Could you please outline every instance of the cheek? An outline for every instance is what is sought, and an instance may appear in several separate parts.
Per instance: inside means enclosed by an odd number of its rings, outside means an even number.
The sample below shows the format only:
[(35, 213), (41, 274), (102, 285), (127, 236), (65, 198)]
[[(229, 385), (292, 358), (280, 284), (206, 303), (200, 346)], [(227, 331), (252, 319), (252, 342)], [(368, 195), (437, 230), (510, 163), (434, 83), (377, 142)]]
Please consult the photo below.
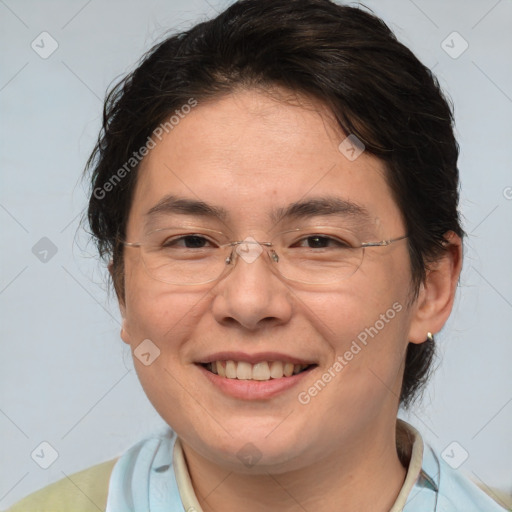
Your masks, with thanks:
[(387, 334), (397, 335), (404, 332), (403, 325), (410, 321), (406, 313), (410, 291), (410, 277), (406, 266), (400, 259), (389, 257), (371, 260), (348, 280), (344, 282), (336, 289), (326, 290), (322, 293), (313, 293), (303, 297), (303, 303), (310, 305), (312, 323), (316, 318), (316, 323), (323, 336), (339, 351), (348, 350), (352, 340), (359, 338), (362, 342), (373, 337), (388, 338)]
[[(319, 442), (322, 446), (322, 437), (336, 439), (363, 424), (374, 424), (381, 412), (395, 409), (400, 392), (405, 353), (408, 311), (403, 300), (395, 300), (401, 295), (395, 290), (388, 289), (385, 293), (380, 290), (370, 297), (356, 292), (335, 296), (329, 295), (318, 310), (321, 320), (315, 323), (329, 345), (330, 360), (322, 370), (310, 378), (299, 391), (297, 398), (301, 412), (308, 417), (311, 423), (321, 424)], [(353, 421), (347, 423), (348, 415)]]
[[(148, 397), (158, 409), (157, 401), (164, 399), (168, 401), (170, 396), (176, 398), (187, 381), (186, 354), (187, 342), (204, 312), (204, 307), (209, 295), (204, 292), (184, 292), (182, 288), (177, 290), (153, 279), (136, 269), (131, 274), (127, 274), (126, 285), (126, 303), (124, 329), (127, 333), (132, 351), (135, 368)], [(149, 352), (151, 356), (139, 357)]]
[(395, 399), (400, 387), (410, 319), (410, 312), (408, 307), (409, 289), (409, 276), (407, 272), (398, 272), (396, 262), (382, 260), (372, 268), (379, 271), (370, 275), (370, 265), (365, 271), (356, 273), (342, 290), (304, 298), (304, 302), (310, 306), (310, 320), (329, 345), (330, 360), (327, 364), (325, 379), (330, 382), (324, 389), (321, 382), (317, 386), (326, 401), (330, 401), (350, 408), (367, 401), (378, 403), (389, 397)]
[[(194, 389), (194, 383), (189, 381), (186, 352), (187, 344), (202, 315), (205, 303), (208, 299), (208, 293), (186, 293), (182, 291), (171, 291), (167, 285), (154, 282), (148, 282), (144, 279), (137, 281), (127, 279), (126, 328), (129, 333), (135, 369), (141, 384), (149, 400), (167, 423), (172, 424), (174, 428), (191, 430), (194, 421), (201, 421), (195, 410), (188, 411), (187, 415), (195, 415), (191, 422), (183, 412), (183, 405), (190, 401), (190, 396), (200, 395)], [(144, 347), (144, 353), (150, 352), (150, 364), (137, 356), (141, 354), (139, 347)]]
[(166, 351), (171, 347), (178, 351), (182, 341), (190, 330), (198, 321), (204, 301), (204, 294), (190, 293), (170, 289), (168, 285), (153, 282), (148, 286), (140, 282), (131, 286), (127, 286), (126, 301), (126, 327), (129, 332), (132, 345), (138, 341), (148, 338)]
[(163, 349), (174, 343), (178, 343), (179, 339), (175, 332), (180, 330), (190, 322), (194, 316), (196, 307), (200, 301), (201, 296), (196, 293), (184, 293), (183, 286), (178, 289), (151, 278), (144, 269), (143, 264), (135, 257), (126, 261), (125, 288), (125, 328), (128, 334), (132, 348), (145, 339), (149, 339)]
[(317, 330), (330, 346), (333, 361), (342, 356), (353, 368), (372, 367), (377, 367), (401, 358), (406, 341), (406, 334), (408, 330), (409, 317), (404, 294), (394, 290), (386, 290), (386, 293), (377, 291), (371, 297), (367, 294), (361, 295), (356, 293), (336, 294), (329, 294), (315, 304), (313, 300), (309, 302), (312, 312), (311, 321), (315, 323)]

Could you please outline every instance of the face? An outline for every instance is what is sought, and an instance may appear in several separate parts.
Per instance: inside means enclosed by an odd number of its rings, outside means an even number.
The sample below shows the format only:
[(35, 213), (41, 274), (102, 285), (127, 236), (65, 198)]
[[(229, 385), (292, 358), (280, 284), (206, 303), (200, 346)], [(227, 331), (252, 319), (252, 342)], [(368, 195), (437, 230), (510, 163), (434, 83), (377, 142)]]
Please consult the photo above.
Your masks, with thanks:
[[(125, 247), (125, 300), (121, 305), (124, 322), (121, 336), (134, 352), (145, 339), (160, 351), (159, 356), (147, 366), (134, 356), (135, 366), (145, 392), (164, 420), (176, 431), (189, 451), (228, 468), (245, 471), (243, 454), (255, 456), (262, 471), (284, 471), (314, 463), (364, 441), (363, 437), (375, 436), (386, 425), (395, 424), (406, 347), (414, 327), (414, 310), (410, 305), (411, 279), (406, 240), (383, 247), (366, 248), (361, 267), (345, 281), (314, 286), (293, 282), (277, 274), (265, 250), (253, 262), (239, 257), (233, 269), (216, 281), (192, 286), (169, 284), (152, 278), (142, 260), (140, 247)], [(196, 107), (157, 143), (141, 164), (127, 228), (127, 241), (141, 241), (148, 230), (179, 226), (197, 226), (227, 233), (230, 240), (268, 240), (275, 232), (302, 226), (324, 226), (345, 229), (362, 242), (375, 242), (405, 235), (404, 223), (385, 180), (383, 163), (366, 153), (350, 160), (338, 147), (345, 138), (327, 111), (315, 103), (290, 104), (257, 91), (244, 91)], [(224, 217), (175, 208), (167, 198), (201, 201), (225, 213)], [(227, 366), (257, 380), (225, 378), (205, 363), (219, 360), (222, 367)], [(309, 200), (311, 206), (298, 216), (276, 219), (272, 213)], [(357, 205), (360, 211), (335, 211), (318, 206), (328, 199)], [(291, 376), (282, 376), (291, 363), (304, 370)], [(266, 363), (274, 371), (275, 378), (268, 378)], [(160, 203), (159, 213), (147, 213)]]

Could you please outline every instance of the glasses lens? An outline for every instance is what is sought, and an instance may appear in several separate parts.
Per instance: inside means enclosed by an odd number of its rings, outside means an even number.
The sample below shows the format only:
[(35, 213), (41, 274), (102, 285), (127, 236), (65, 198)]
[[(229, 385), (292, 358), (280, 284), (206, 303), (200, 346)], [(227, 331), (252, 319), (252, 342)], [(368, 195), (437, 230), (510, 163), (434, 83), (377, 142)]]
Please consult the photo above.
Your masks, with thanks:
[(170, 284), (200, 284), (209, 282), (218, 278), (226, 268), (225, 260), (229, 252), (229, 247), (223, 247), (228, 241), (227, 237), (219, 232), (203, 228), (183, 227), (154, 230), (146, 236), (141, 247), (141, 252), (144, 265), (149, 275), (155, 279)]
[(332, 227), (319, 226), (308, 228), (287, 231), (276, 236), (272, 241), (279, 258), (276, 267), (283, 276), (289, 280), (311, 284), (328, 284), (338, 282), (348, 278), (353, 275), (360, 266), (362, 262), (364, 251), (356, 237), (348, 230)]
[[(220, 232), (204, 228), (190, 227), (174, 227), (154, 230), (146, 236), (141, 244), (141, 253), (144, 265), (149, 275), (155, 279), (166, 283), (180, 285), (208, 283), (217, 279), (231, 267), (226, 264), (226, 259), (234, 252), (247, 263), (251, 263), (265, 252), (254, 239), (250, 238), (250, 242), (238, 245), (234, 251), (230, 244), (228, 237)], [(362, 263), (364, 251), (356, 237), (351, 231), (333, 227), (317, 226), (286, 231), (275, 236), (272, 240), (270, 263), (276, 271), (288, 280), (310, 284), (328, 284), (341, 281), (353, 275)]]

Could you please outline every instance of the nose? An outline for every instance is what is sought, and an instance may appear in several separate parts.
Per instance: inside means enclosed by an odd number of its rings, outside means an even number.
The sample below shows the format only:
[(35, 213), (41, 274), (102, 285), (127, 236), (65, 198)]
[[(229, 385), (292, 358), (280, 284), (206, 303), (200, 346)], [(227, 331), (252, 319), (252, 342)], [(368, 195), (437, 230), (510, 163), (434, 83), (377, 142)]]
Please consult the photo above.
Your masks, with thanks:
[(272, 248), (264, 248), (253, 239), (247, 239), (242, 243), (235, 246), (228, 261), (234, 268), (211, 290), (215, 295), (212, 305), (213, 315), (218, 322), (225, 325), (231, 325), (235, 324), (252, 331), (268, 326), (273, 326), (285, 324), (290, 320), (292, 313), (292, 295), (288, 286), (271, 268), (272, 262), (269, 258), (273, 253)]

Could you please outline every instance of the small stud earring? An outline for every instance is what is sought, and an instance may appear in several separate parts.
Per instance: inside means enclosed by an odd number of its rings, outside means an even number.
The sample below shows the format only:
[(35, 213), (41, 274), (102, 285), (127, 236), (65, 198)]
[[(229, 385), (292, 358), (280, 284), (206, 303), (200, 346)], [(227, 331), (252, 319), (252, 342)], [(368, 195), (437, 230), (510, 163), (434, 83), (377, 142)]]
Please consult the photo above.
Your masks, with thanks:
[(432, 342), (434, 340), (433, 335), (430, 331), (429, 333), (428, 331), (427, 336), (428, 341)]

